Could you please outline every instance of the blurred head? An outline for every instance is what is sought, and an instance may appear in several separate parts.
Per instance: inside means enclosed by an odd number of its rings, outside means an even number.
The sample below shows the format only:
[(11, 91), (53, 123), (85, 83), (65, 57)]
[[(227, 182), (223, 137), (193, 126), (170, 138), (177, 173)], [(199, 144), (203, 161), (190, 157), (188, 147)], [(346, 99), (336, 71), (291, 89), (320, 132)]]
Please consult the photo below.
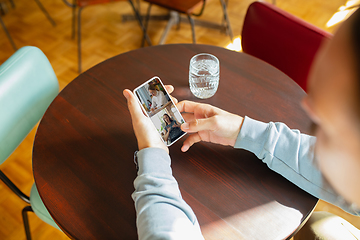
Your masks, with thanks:
[(168, 114), (164, 114), (163, 117), (163, 119), (167, 125), (171, 123), (171, 119), (169, 115)]
[(358, 9), (347, 21), (343, 23), (337, 31), (332, 39), (322, 44), (322, 46), (314, 61), (308, 80), (308, 94), (303, 101), (303, 105), (308, 114), (317, 126), (315, 133), (317, 140), (315, 148), (315, 153), (319, 167), (326, 179), (335, 189), (340, 194), (348, 201), (356, 204), (360, 207), (360, 189), (357, 184), (360, 183), (360, 76), (360, 50), (360, 40), (355, 36), (360, 35), (360, 12)]
[(153, 85), (149, 85), (149, 93), (153, 96), (157, 96), (157, 90), (155, 86)]

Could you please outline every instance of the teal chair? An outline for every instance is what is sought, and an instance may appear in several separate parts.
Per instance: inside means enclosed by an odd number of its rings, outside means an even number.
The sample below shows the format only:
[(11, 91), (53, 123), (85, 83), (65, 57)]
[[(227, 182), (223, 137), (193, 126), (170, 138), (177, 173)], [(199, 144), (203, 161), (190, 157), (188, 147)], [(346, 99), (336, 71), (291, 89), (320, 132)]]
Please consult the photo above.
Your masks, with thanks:
[[(50, 104), (57, 95), (59, 91), (59, 85), (56, 76), (50, 63), (47, 58), (41, 50), (35, 47), (28, 46), (20, 49), (16, 52), (6, 61), (0, 67), (0, 165), (4, 162), (18, 146), (39, 121), (42, 117)], [(0, 170), (0, 179), (16, 194), (24, 201), (29, 204), (22, 211), (23, 220), (27, 239), (31, 239), (27, 212), (32, 211), (41, 219), (45, 222), (59, 229), (57, 225), (51, 217), (40, 197), (35, 184), (33, 185), (30, 193), (30, 197), (25, 194)]]

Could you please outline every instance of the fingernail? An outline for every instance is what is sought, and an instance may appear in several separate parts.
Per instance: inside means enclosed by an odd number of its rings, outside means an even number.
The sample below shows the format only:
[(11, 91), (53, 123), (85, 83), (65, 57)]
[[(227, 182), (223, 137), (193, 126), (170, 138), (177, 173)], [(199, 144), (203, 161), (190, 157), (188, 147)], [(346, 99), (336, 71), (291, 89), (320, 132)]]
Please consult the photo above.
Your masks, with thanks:
[(189, 128), (189, 123), (186, 123), (182, 124), (182, 127), (180, 127), (184, 130), (188, 130)]
[(188, 149), (188, 147), (183, 145), (181, 149), (182, 152), (186, 152)]
[(126, 89), (125, 91), (124, 89), (123, 94), (126, 99), (128, 99), (129, 95), (129, 94)]

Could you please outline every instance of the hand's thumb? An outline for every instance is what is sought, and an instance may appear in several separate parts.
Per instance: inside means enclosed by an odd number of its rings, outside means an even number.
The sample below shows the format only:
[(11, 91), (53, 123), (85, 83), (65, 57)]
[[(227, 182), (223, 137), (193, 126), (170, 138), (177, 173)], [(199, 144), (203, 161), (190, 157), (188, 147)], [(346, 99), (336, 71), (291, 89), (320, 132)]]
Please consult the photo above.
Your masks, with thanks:
[(141, 117), (144, 116), (144, 115), (139, 104), (136, 99), (134, 95), (130, 90), (126, 89), (123, 92), (123, 94), (127, 100), (128, 107), (130, 114), (132, 118), (133, 119), (137, 117)]

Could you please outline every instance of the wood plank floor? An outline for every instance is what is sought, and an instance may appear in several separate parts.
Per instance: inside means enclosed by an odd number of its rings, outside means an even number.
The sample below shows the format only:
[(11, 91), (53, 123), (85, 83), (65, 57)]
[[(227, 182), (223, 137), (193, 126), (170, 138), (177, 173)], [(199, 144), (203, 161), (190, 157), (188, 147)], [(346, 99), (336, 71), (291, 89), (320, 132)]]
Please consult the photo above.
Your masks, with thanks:
[[(9, 11), (3, 16), (3, 20), (14, 40), (18, 48), (28, 45), (38, 46), (48, 57), (58, 78), (61, 88), (63, 88), (77, 76), (77, 41), (71, 38), (71, 10), (60, 0), (42, 0), (45, 7), (58, 25), (53, 27), (33, 0), (14, 0), (16, 8), (12, 9), (6, 0), (0, 0), (8, 6)], [(139, 48), (141, 40), (141, 32), (136, 22), (121, 22), (121, 14), (132, 13), (130, 5), (125, 1), (89, 7), (84, 9), (82, 17), (82, 43), (83, 71), (104, 60), (118, 54)], [(277, 0), (277, 6), (329, 32), (333, 32), (336, 26), (328, 28), (326, 24), (333, 15), (340, 7), (353, 2), (344, 0)], [(4, 184), (0, 183), (0, 239), (25, 239), (21, 216), (21, 209), (25, 206)], [(32, 144), (36, 130), (33, 130), (20, 146), (0, 168), (4, 172), (19, 185), (24, 192), (29, 193), (33, 182), (31, 164)], [(228, 12), (235, 38), (239, 36), (247, 7), (253, 0), (230, 0)], [(34, 214), (30, 214), (30, 222), (33, 239), (68, 239), (65, 235), (39, 220)], [(229, 37), (217, 30), (213, 30), (200, 27), (196, 27), (196, 33), (197, 43), (214, 45), (225, 47), (230, 44)], [(191, 43), (191, 31), (188, 24), (181, 24), (180, 30), (172, 29), (165, 43)], [(217, 22), (221, 22), (221, 10), (219, 1), (209, 0), (201, 19)], [(14, 52), (3, 30), (0, 28), (0, 64), (9, 58)], [(360, 228), (360, 222), (358, 218), (354, 217), (331, 205), (321, 202), (315, 210), (324, 210), (338, 214)], [(149, 35), (154, 43), (158, 42), (166, 22), (151, 22), (149, 28)], [(162, 9), (154, 7), (152, 13), (164, 13)], [(141, 12), (145, 13), (147, 5), (141, 2)]]

